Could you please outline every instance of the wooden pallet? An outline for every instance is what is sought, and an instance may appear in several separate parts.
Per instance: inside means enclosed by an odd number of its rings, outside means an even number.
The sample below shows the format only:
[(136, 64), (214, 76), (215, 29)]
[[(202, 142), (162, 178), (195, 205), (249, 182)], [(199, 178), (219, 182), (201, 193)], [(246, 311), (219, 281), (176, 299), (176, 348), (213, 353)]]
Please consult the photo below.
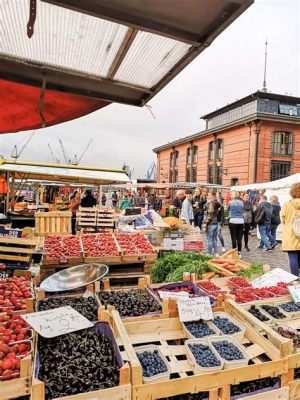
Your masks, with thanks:
[(52, 212), (35, 212), (35, 231), (37, 236), (56, 235), (70, 235), (72, 232), (72, 222), (71, 224), (72, 216), (72, 211), (62, 211), (58, 212), (54, 211)]
[(36, 240), (32, 239), (12, 238), (0, 237), (0, 260), (15, 263), (30, 263), (33, 255), (36, 252), (37, 242)]
[(22, 359), (20, 363), (20, 377), (18, 378), (6, 381), (0, 381), (0, 400), (8, 400), (22, 396), (29, 395), (31, 394), (32, 384), (32, 360), (31, 355), (29, 355)]
[(112, 228), (114, 227), (115, 215), (115, 211), (114, 209), (98, 208), (97, 219), (97, 228)]
[[(131, 379), (133, 387), (132, 394), (132, 400), (152, 400), (187, 393), (194, 393), (227, 387), (232, 384), (267, 377), (275, 377), (288, 373), (288, 364), (287, 359), (282, 359), (279, 350), (253, 329), (249, 324), (245, 323), (246, 329), (243, 344), (245, 350), (249, 356), (251, 365), (238, 368), (194, 375), (192, 368), (188, 361), (184, 341), (188, 338), (178, 318), (160, 319), (147, 321), (129, 322), (121, 320), (117, 311), (113, 310), (110, 313), (110, 320), (124, 359), (129, 360), (131, 368)], [(144, 384), (142, 376), (142, 369), (133, 346), (156, 343), (167, 358), (171, 371), (171, 379), (154, 383)], [(228, 391), (223, 390), (223, 400), (229, 400), (227, 396)]]

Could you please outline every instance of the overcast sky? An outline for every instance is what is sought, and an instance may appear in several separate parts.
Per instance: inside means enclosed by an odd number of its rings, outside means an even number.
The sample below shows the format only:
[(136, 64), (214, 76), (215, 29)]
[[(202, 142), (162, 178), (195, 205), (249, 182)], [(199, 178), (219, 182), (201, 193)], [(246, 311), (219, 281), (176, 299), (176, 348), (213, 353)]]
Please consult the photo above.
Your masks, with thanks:
[[(51, 161), (48, 149), (49, 142), (55, 153), (63, 160), (58, 144), (57, 136), (62, 139), (70, 157), (82, 151), (87, 140), (93, 137), (93, 144), (82, 160), (82, 164), (110, 167), (121, 167), (125, 160), (135, 171), (135, 176), (144, 177), (149, 166), (155, 157), (151, 150), (157, 146), (204, 129), (204, 123), (199, 117), (253, 92), (262, 88), (264, 56), (264, 41), (268, 37), (267, 89), (273, 93), (290, 94), (300, 97), (300, 0), (257, 0), (249, 9), (232, 24), (201, 54), (160, 92), (150, 103), (155, 119), (146, 107), (142, 108), (115, 104), (76, 120), (52, 127), (39, 130), (23, 153), (21, 159), (37, 161)], [(28, 136), (26, 132), (16, 134), (0, 135), (0, 153), (9, 158), (14, 144), (22, 145)]]

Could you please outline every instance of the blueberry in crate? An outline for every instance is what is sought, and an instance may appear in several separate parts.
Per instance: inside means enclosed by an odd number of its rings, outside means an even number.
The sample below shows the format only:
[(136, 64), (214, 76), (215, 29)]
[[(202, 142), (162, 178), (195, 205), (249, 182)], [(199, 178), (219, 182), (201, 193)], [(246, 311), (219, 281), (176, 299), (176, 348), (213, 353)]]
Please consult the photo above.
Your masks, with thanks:
[(211, 329), (205, 321), (201, 320), (200, 320), (198, 321), (185, 322), (184, 324), (186, 328), (194, 337), (198, 338), (202, 338), (207, 336), (214, 335), (217, 333)]
[(220, 360), (219, 360), (209, 347), (209, 346), (201, 344), (188, 344), (189, 347), (196, 361), (196, 363), (202, 367), (206, 368), (210, 368), (220, 366), (221, 364)]
[(153, 350), (155, 351), (149, 351), (137, 352), (137, 356), (141, 364), (143, 371), (143, 376), (148, 378), (158, 374), (163, 373), (167, 371), (167, 368), (164, 362), (159, 354), (158, 350)]
[(216, 326), (220, 329), (223, 334), (233, 334), (241, 331), (240, 327), (236, 325), (227, 318), (226, 317), (216, 316), (213, 321)]
[(251, 306), (248, 310), (248, 312), (252, 314), (254, 316), (259, 320), (263, 322), (267, 322), (270, 321), (270, 318), (269, 318), (262, 313), (255, 305), (251, 305)]
[(231, 343), (227, 340), (220, 340), (222, 341), (213, 342), (214, 347), (220, 355), (223, 358), (227, 361), (231, 361), (244, 359), (245, 358), (241, 351), (232, 343)]
[(279, 305), (280, 308), (284, 310), (284, 311), (289, 313), (290, 312), (298, 312), (300, 311), (300, 307), (299, 305), (294, 303), (295, 302), (286, 302), (288, 303), (283, 303)]

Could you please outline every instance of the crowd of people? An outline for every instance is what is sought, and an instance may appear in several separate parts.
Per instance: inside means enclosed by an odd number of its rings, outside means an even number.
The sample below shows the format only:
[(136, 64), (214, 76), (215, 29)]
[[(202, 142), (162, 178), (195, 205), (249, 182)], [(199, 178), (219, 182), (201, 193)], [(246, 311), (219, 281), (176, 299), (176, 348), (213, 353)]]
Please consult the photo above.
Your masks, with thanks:
[[(270, 253), (278, 244), (276, 237), (276, 232), (279, 225), (283, 223), (282, 251), (288, 251), (291, 273), (298, 275), (300, 264), (300, 183), (293, 185), (290, 194), (292, 198), (281, 207), (277, 196), (273, 195), (268, 199), (263, 191), (254, 191), (240, 192), (234, 191), (228, 192), (224, 198), (222, 193), (215, 190), (210, 191), (206, 188), (197, 188), (193, 191), (189, 189), (185, 191), (179, 189), (173, 197), (153, 193), (149, 194), (139, 189), (136, 193), (126, 192), (122, 194), (115, 191), (111, 193), (111, 206), (123, 210), (127, 208), (134, 207), (145, 209), (153, 209), (162, 216), (174, 216), (179, 218), (185, 223), (197, 227), (206, 233), (209, 253), (218, 256), (218, 240), (224, 253), (230, 247), (236, 249), (240, 258), (243, 246), (246, 251), (250, 251), (249, 242), (250, 231), (257, 228), (260, 238), (257, 248)], [(82, 198), (79, 193), (74, 193), (70, 201), (70, 209), (74, 212), (80, 207), (94, 207), (97, 202), (91, 191), (87, 190)], [(226, 221), (228, 223), (231, 240), (231, 246), (226, 246), (222, 231)], [(101, 205), (106, 207), (108, 198), (106, 193), (102, 193)]]

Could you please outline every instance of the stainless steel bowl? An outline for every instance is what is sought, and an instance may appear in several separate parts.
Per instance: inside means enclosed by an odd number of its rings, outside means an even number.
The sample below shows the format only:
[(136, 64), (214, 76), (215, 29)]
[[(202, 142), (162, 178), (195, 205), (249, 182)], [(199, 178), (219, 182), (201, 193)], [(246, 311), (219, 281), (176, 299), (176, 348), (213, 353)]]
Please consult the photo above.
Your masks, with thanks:
[(48, 292), (55, 292), (71, 290), (81, 287), (99, 280), (105, 276), (108, 272), (108, 267), (103, 264), (82, 264), (62, 270), (54, 274), (47, 278), (41, 283), (40, 287)]

